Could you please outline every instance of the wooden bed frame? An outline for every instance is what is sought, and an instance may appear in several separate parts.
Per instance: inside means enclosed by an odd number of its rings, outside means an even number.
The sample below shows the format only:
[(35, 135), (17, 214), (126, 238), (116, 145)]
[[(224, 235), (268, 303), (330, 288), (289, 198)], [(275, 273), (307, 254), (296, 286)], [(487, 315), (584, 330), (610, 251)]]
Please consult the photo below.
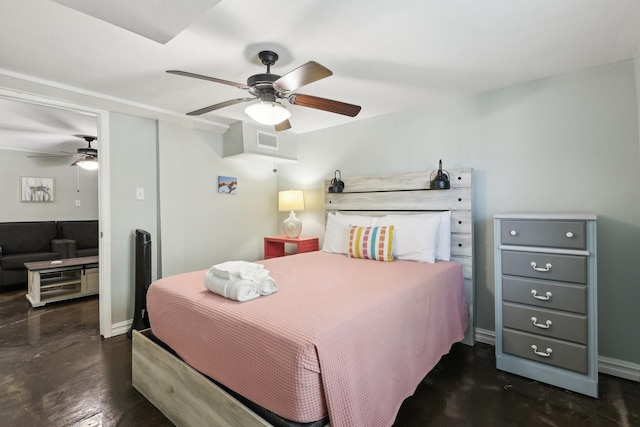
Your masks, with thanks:
[[(430, 190), (431, 172), (424, 172), (365, 177), (342, 178), (346, 186), (342, 193), (325, 193), (325, 209), (327, 213), (336, 211), (358, 213), (366, 215), (383, 215), (387, 213), (413, 213), (450, 210), (452, 214), (451, 259), (462, 265), (469, 313), (468, 327), (462, 342), (469, 345), (474, 345), (474, 285), (473, 262), (472, 169), (450, 169), (451, 190)], [(181, 426), (262, 427), (273, 426), (208, 378), (195, 370), (153, 340), (149, 330), (139, 332), (133, 330), (132, 369), (132, 385), (175, 424)], [(327, 180), (325, 188), (330, 186)]]

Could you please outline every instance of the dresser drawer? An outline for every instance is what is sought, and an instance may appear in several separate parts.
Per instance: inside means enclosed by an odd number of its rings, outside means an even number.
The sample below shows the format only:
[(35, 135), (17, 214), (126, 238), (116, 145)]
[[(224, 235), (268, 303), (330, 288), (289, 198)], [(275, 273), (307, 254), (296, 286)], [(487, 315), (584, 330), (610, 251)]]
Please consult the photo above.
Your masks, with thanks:
[(527, 304), (547, 308), (563, 310), (583, 314), (587, 314), (587, 289), (586, 285), (555, 282), (510, 276), (502, 276), (502, 297), (503, 301), (507, 301)]
[(578, 344), (570, 343), (550, 338), (546, 338), (523, 332), (512, 330), (504, 327), (502, 331), (503, 335), (503, 352), (535, 361), (587, 374), (588, 368), (588, 359), (587, 346)]
[(587, 269), (587, 262), (586, 258), (582, 256), (513, 251), (504, 250), (502, 253), (502, 273), (505, 275), (510, 275), (566, 282), (579, 283), (586, 283)]
[(554, 338), (571, 341), (582, 344), (587, 344), (587, 317), (584, 315), (580, 315), (553, 310), (544, 309), (517, 304), (509, 303), (503, 303), (502, 308), (502, 322), (504, 327), (510, 328)]
[(508, 220), (503, 220), (501, 224), (501, 242), (505, 245), (534, 246), (573, 249), (586, 249), (586, 223), (583, 221), (570, 221)]

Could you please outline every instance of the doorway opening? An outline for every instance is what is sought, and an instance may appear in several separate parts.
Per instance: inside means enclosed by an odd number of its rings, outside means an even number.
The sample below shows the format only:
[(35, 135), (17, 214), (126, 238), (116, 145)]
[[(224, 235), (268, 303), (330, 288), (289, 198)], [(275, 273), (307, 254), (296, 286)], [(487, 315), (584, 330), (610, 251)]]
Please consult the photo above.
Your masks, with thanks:
[[(85, 106), (23, 93), (0, 89), (0, 101), (12, 104), (17, 109), (13, 124), (14, 126), (24, 114), (33, 127), (32, 139), (43, 138), (44, 135), (64, 134), (67, 129), (74, 129), (72, 123), (66, 123), (63, 118), (74, 117), (82, 118), (83, 123), (93, 122), (97, 141), (97, 148), (99, 152), (97, 216), (99, 225), (98, 235), (99, 253), (99, 324), (100, 334), (105, 338), (113, 337), (113, 330), (111, 316), (111, 252), (110, 232), (111, 228), (110, 215), (109, 176), (109, 115), (107, 111)], [(42, 121), (34, 120), (36, 113), (29, 117), (29, 109), (47, 111), (52, 114)], [(74, 188), (81, 185), (81, 181), (79, 176), (73, 183)], [(71, 130), (68, 136), (73, 137), (76, 131)], [(18, 151), (26, 151), (24, 146)], [(19, 123), (24, 127), (26, 123)], [(42, 139), (41, 143), (47, 142)]]

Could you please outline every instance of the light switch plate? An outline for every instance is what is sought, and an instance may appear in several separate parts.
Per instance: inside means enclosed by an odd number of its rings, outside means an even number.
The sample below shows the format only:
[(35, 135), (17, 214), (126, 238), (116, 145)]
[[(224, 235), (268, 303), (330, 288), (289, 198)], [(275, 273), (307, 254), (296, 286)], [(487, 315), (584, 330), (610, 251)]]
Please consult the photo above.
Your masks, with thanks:
[(144, 200), (144, 188), (137, 188), (136, 191), (136, 199), (139, 200)]

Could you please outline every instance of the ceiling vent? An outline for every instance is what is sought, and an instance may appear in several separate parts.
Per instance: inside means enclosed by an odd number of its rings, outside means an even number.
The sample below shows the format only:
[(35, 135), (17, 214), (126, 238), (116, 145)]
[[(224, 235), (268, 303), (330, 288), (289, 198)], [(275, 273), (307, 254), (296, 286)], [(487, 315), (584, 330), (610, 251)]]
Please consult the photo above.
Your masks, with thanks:
[(272, 162), (274, 158), (280, 160), (296, 162), (297, 160), (297, 147), (295, 142), (296, 138), (295, 134), (290, 133), (272, 134), (272, 127), (261, 127), (249, 122), (236, 122), (229, 125), (229, 130), (223, 135), (223, 157), (240, 157), (248, 159), (263, 160), (268, 160)]
[(275, 150), (278, 150), (278, 136), (275, 134), (271, 134), (258, 130), (257, 133), (257, 146), (260, 147), (267, 148)]

